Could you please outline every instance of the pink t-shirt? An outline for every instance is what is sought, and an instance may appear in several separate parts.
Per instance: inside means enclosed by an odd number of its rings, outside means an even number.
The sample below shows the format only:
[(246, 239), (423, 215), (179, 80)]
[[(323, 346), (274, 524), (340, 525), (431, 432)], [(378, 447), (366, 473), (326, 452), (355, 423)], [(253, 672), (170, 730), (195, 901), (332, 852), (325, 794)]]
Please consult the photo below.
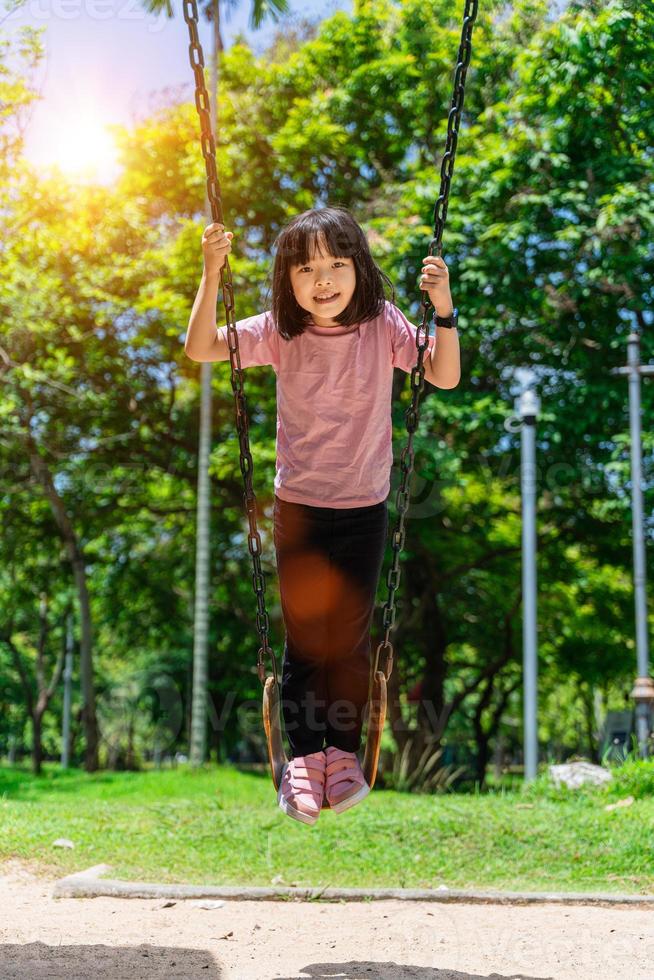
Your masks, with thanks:
[[(392, 302), (385, 301), (384, 313), (372, 320), (349, 326), (321, 327), (310, 321), (302, 335), (287, 341), (278, 334), (270, 311), (237, 321), (241, 368), (271, 364), (276, 374), (277, 421), (275, 493), (284, 500), (315, 506), (350, 508), (373, 505), (388, 498), (392, 455), (391, 399), (394, 366), (410, 373), (417, 362), (416, 328)], [(435, 335), (430, 333), (428, 350), (434, 349)]]

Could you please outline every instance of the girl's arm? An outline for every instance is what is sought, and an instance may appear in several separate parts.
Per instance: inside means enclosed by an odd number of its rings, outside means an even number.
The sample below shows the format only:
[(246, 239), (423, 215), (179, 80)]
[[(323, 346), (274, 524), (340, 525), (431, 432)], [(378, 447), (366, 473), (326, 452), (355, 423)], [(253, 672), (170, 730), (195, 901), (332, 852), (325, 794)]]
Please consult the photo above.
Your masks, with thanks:
[[(461, 376), (459, 339), (457, 328), (436, 327), (436, 343), (430, 354), (424, 358), (425, 378), (434, 386), (446, 389), (457, 387)], [(423, 273), (420, 283), (421, 288), (427, 290), (436, 313), (444, 317), (452, 314), (453, 304), (449, 284), (449, 271), (442, 257), (428, 255), (423, 260)]]
[(436, 341), (433, 350), (424, 358), (425, 374), (425, 379), (435, 386), (444, 389), (450, 389), (458, 386), (461, 376), (459, 339), (456, 327), (449, 328), (436, 326)]
[(221, 270), (231, 249), (232, 232), (225, 232), (222, 223), (213, 223), (205, 228), (202, 238), (202, 247), (204, 259), (204, 270), (189, 321), (184, 350), (190, 359), (200, 362), (229, 360), (229, 348), (227, 342), (225, 329), (217, 330), (216, 323), (216, 306)]
[(216, 310), (220, 273), (209, 274), (204, 270), (190, 317), (184, 348), (186, 354), (193, 361), (201, 362), (229, 360), (229, 351), (224, 329), (217, 330), (216, 319)]

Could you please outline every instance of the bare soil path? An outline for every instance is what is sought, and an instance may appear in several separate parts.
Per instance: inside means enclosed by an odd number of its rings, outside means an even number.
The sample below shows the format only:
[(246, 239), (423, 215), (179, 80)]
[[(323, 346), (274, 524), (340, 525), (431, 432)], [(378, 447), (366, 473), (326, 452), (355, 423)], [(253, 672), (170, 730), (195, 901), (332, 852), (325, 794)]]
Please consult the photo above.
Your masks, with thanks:
[(307, 978), (343, 978), (347, 980), (521, 980), (654, 980), (654, 910), (647, 908), (544, 905), (457, 904), (396, 900), (363, 902), (225, 901), (216, 908), (203, 908), (194, 900), (94, 898), (52, 898), (54, 878), (43, 877), (17, 861), (0, 866), (0, 976), (1, 980), (56, 978), (68, 980), (161, 980), (201, 978), (205, 980), (303, 980)]

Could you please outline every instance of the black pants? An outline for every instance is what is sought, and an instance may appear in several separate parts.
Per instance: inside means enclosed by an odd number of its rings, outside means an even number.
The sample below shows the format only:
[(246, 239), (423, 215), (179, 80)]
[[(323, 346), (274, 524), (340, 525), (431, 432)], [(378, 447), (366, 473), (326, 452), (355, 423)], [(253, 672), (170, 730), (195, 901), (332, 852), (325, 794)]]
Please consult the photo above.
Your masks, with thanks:
[(281, 706), (292, 757), (317, 752), (329, 744), (353, 753), (359, 750), (368, 695), (371, 660), (371, 627), (376, 592), (382, 566), (388, 527), (387, 500), (366, 507), (348, 508), (315, 507), (286, 501), (274, 495), (274, 537), (285, 637), (281, 687)]

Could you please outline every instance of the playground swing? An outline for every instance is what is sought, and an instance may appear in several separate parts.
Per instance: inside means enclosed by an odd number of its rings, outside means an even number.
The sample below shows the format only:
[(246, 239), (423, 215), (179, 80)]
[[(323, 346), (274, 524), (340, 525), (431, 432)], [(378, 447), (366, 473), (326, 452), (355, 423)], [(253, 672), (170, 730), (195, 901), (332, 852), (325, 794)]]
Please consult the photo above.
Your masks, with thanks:
[[(283, 748), (279, 683), (276, 659), (268, 640), (269, 619), (265, 603), (265, 581), (260, 562), (261, 541), (256, 522), (256, 499), (252, 484), (253, 460), (250, 452), (247, 415), (234, 306), (234, 294), (229, 263), (227, 258), (221, 272), (237, 431), (240, 450), (240, 466), (244, 482), (244, 502), (249, 524), (248, 546), (253, 562), (253, 587), (257, 601), (256, 625), (261, 644), (257, 657), (257, 672), (263, 687), (263, 720), (272, 778), (276, 791), (280, 784), (284, 767), (289, 761)], [(431, 304), (424, 290), (421, 302), (422, 323), (416, 330), (417, 362), (411, 373), (412, 401), (405, 414), (408, 439), (400, 459), (402, 475), (396, 498), (398, 521), (392, 536), (393, 560), (387, 576), (388, 596), (383, 613), (384, 637), (377, 647), (370, 675), (363, 770), (366, 781), (372, 789), (375, 781), (387, 706), (387, 681), (392, 671), (393, 655), (390, 633), (395, 621), (395, 595), (400, 579), (400, 555), (405, 539), (404, 519), (409, 506), (409, 484), (414, 464), (413, 435), (419, 423), (419, 399), (424, 386), (424, 355), (429, 339), (428, 311)], [(441, 187), (434, 211), (434, 235), (429, 247), (429, 255), (441, 255), (443, 233), (464, 98), (465, 81), (471, 54), (471, 39), (479, 0), (466, 0), (449, 116), (446, 147), (441, 166)], [(210, 104), (204, 78), (204, 57), (198, 34), (199, 17), (196, 0), (184, 0), (183, 9), (190, 36), (189, 56), (195, 79), (195, 101), (201, 128), (201, 144), (207, 172), (207, 191), (213, 222), (224, 224), (220, 187), (216, 166), (214, 137), (211, 129)], [(270, 656), (273, 674), (266, 676), (265, 657)], [(383, 653), (386, 658), (382, 666), (379, 659)], [(330, 808), (325, 799), (323, 809)]]

